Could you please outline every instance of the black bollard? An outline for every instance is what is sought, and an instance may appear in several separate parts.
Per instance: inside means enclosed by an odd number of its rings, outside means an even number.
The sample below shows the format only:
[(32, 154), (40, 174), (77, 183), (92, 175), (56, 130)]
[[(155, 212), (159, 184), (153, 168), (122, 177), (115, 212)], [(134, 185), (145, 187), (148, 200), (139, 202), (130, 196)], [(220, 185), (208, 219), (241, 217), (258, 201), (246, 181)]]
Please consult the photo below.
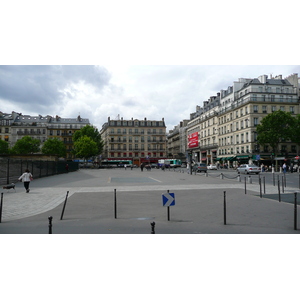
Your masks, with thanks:
[(226, 191), (224, 191), (224, 225), (226, 225)]
[(49, 234), (52, 234), (52, 221), (53, 217), (51, 216), (48, 217), (49, 223)]
[(0, 224), (2, 221), (2, 213), (3, 199), (3, 193), (1, 193), (1, 197), (0, 210)]
[(64, 204), (61, 216), (60, 220), (64, 219), (63, 218), (64, 213), (67, 201), (69, 191), (67, 191), (67, 192)]
[(117, 204), (116, 193), (116, 189), (114, 189), (114, 216), (116, 220), (117, 218)]
[(273, 186), (275, 186), (275, 173), (273, 173)]
[(295, 191), (294, 196), (294, 230), (297, 230), (297, 194)]
[(264, 190), (264, 194), (266, 194), (266, 190), (265, 181), (265, 177), (263, 177), (263, 182)]
[(284, 177), (282, 177), (282, 193), (284, 193)]
[(262, 190), (261, 181), (261, 177), (259, 177), (259, 181), (260, 191), (260, 198), (262, 198)]
[(246, 179), (247, 181), (246, 177), (244, 177), (245, 185), (245, 194), (247, 194), (246, 187)]
[(155, 222), (150, 223), (151, 225), (151, 234), (155, 234)]
[(278, 192), (279, 198), (279, 202), (281, 202), (280, 188), (280, 181), (278, 178)]

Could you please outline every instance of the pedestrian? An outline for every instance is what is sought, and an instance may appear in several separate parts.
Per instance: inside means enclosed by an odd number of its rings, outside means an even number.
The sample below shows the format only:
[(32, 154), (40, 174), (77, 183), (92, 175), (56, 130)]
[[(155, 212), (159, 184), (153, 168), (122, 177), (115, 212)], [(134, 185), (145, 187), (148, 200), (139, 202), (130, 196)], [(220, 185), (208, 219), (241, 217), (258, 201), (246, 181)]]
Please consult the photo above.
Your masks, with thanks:
[(30, 181), (33, 180), (33, 176), (32, 175), (28, 169), (26, 169), (24, 173), (20, 176), (18, 180), (23, 182), (24, 183), (24, 187), (26, 191), (26, 193), (29, 193), (30, 189), (29, 188)]
[(144, 165), (143, 162), (140, 166), (142, 173), (143, 171)]
[(65, 167), (67, 174), (69, 171), (69, 167), (67, 163)]
[(284, 163), (282, 167), (283, 168), (283, 172), (286, 173), (286, 171), (287, 167), (285, 163)]
[(126, 171), (127, 168), (127, 165), (125, 163), (124, 167)]

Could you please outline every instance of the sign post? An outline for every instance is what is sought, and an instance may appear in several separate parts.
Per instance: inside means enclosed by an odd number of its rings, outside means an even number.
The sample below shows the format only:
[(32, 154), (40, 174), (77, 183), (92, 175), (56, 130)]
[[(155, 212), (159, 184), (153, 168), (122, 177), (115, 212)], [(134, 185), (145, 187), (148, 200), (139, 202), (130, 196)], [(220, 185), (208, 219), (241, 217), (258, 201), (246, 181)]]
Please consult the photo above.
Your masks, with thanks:
[(162, 195), (162, 198), (163, 206), (166, 206), (167, 208), (167, 212), (168, 222), (170, 219), (170, 206), (175, 206), (175, 194), (173, 193), (169, 193), (169, 189), (167, 192), (167, 193)]

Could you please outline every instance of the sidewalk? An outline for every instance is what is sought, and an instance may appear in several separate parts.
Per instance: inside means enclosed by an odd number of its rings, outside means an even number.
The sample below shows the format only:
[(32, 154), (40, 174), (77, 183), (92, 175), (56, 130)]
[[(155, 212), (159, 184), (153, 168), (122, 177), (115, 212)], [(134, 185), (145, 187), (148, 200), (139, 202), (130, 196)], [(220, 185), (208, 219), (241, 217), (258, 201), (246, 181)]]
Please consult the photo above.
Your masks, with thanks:
[[(144, 172), (137, 170), (81, 170), (77, 172), (38, 179), (31, 183), (31, 191), (27, 195), (21, 183), (16, 183), (16, 191), (3, 192), (3, 201), (2, 222), (0, 226), (0, 233), (48, 233), (49, 216), (53, 217), (52, 225), (53, 233), (108, 233), (147, 234), (151, 233), (150, 223), (155, 222), (155, 233), (173, 234), (194, 233), (287, 233), (291, 234), (300, 232), (293, 227), (293, 205), (267, 198), (267, 194), (259, 198), (259, 186), (247, 184), (247, 195), (244, 190), (244, 184), (234, 180), (229, 180), (171, 172), (163, 172), (159, 170)], [(170, 220), (167, 219), (167, 208), (162, 206), (162, 195), (168, 191), (175, 193), (176, 205), (170, 208)], [(277, 187), (267, 186), (268, 194), (273, 195), (277, 193)], [(69, 192), (63, 220), (60, 219), (67, 192)], [(114, 217), (114, 192), (116, 188), (117, 218)], [(224, 225), (224, 190), (226, 194), (226, 225)]]

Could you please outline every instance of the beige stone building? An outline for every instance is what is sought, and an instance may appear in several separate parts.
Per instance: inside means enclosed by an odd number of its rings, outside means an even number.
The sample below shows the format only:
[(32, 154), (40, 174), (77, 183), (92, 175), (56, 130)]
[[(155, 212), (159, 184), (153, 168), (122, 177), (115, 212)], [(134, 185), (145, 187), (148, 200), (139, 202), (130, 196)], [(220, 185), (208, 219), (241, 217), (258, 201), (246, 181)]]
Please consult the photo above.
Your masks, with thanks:
[(104, 147), (102, 157), (102, 163), (112, 162), (121, 163), (131, 162), (139, 167), (141, 163), (157, 163), (159, 159), (163, 159), (167, 157), (166, 148), (166, 126), (163, 118), (159, 121), (145, 119), (141, 120), (136, 119), (126, 120), (121, 119), (113, 120), (112, 121), (109, 116), (108, 122), (104, 123), (100, 132), (102, 139), (104, 142)]
[[(256, 128), (263, 118), (273, 111), (280, 110), (288, 112), (295, 116), (300, 113), (299, 108), (299, 79), (298, 74), (293, 74), (284, 79), (281, 75), (269, 78), (265, 75), (250, 79), (242, 78), (237, 81), (230, 87), (226, 90), (222, 90), (217, 95), (204, 102), (203, 108), (197, 107), (197, 112), (191, 115), (191, 119), (188, 125), (188, 136), (194, 141), (187, 140), (192, 158), (196, 161), (203, 161), (209, 163), (214, 163), (219, 162), (231, 166), (235, 166), (240, 163), (259, 163), (263, 162), (270, 164), (272, 159), (271, 154), (271, 149), (266, 145), (263, 149), (257, 144), (257, 137)], [(296, 144), (287, 141), (280, 145), (279, 154), (277, 159), (291, 159), (296, 156), (299, 152)]]

